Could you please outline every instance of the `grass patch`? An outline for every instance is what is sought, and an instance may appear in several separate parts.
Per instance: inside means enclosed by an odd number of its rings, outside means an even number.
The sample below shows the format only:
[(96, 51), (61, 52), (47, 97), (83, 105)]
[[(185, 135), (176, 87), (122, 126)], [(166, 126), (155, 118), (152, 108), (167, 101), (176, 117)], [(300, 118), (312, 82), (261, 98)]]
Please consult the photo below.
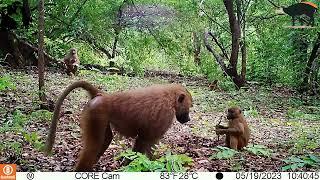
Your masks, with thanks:
[(4, 76), (0, 77), (0, 91), (9, 90), (14, 90), (16, 89), (16, 85), (15, 84), (12, 80), (11, 76), (7, 75), (2, 75)]

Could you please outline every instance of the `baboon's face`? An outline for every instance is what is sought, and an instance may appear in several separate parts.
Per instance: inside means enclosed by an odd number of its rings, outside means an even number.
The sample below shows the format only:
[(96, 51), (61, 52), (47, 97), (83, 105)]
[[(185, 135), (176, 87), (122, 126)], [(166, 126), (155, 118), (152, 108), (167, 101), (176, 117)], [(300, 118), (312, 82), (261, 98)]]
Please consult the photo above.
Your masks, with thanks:
[(73, 55), (75, 55), (77, 52), (75, 48), (71, 48), (73, 49), (70, 49), (70, 53)]
[(189, 92), (186, 91), (186, 92), (180, 94), (178, 97), (176, 109), (176, 119), (182, 124), (187, 122), (190, 121), (189, 111), (192, 106), (192, 98)]
[(233, 108), (229, 108), (227, 114), (227, 119), (234, 119), (239, 117), (241, 113), (242, 113), (240, 108), (236, 107), (231, 107)]

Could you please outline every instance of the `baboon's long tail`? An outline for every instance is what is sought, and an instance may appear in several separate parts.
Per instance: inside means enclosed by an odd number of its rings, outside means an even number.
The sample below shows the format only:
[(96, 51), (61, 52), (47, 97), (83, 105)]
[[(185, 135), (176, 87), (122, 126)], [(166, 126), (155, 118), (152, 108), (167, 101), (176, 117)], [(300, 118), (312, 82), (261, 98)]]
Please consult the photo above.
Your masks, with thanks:
[(55, 107), (52, 119), (48, 137), (47, 138), (46, 144), (45, 153), (48, 154), (51, 152), (55, 139), (56, 130), (60, 113), (60, 110), (64, 100), (69, 93), (73, 90), (77, 88), (82, 88), (86, 90), (89, 94), (91, 97), (91, 99), (97, 95), (100, 91), (92, 85), (89, 83), (85, 81), (77, 81), (67, 87), (60, 96), (57, 101)]

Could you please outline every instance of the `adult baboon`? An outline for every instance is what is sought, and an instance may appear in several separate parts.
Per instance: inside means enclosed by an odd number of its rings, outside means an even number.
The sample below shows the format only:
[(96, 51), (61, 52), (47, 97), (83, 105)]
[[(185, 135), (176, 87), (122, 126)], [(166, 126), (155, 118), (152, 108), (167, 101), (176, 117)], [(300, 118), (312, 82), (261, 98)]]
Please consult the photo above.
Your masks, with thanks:
[(47, 154), (51, 151), (54, 142), (56, 129), (59, 116), (60, 109), (64, 99), (73, 89), (81, 87), (90, 93), (91, 98), (82, 113), (80, 122), (82, 131), (83, 148), (80, 153), (78, 162), (75, 169), (77, 171), (91, 171), (93, 166), (108, 147), (113, 137), (111, 126), (114, 130), (127, 137), (131, 137), (136, 138), (133, 150), (138, 152), (145, 153), (150, 158), (152, 154), (151, 147), (164, 135), (175, 119), (184, 124), (190, 120), (189, 113), (189, 109), (192, 105), (192, 97), (185, 87), (177, 84), (161, 85), (155, 85), (144, 88), (110, 94), (103, 93), (89, 83), (84, 81), (79, 81), (70, 85), (62, 94), (58, 99), (54, 112), (47, 142)]

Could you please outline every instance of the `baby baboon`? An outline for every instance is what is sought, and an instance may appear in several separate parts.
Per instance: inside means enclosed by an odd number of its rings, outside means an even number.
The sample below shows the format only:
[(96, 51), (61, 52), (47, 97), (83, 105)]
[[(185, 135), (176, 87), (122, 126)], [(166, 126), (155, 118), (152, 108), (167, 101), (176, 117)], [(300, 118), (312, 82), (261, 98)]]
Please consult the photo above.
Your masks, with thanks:
[(228, 109), (227, 119), (229, 120), (228, 125), (228, 127), (226, 127), (219, 125), (216, 126), (216, 134), (218, 135), (222, 134), (226, 134), (226, 146), (233, 149), (241, 149), (247, 145), (249, 140), (250, 132), (248, 125), (239, 107), (233, 107)]
[(214, 91), (221, 91), (221, 89), (218, 84), (218, 80), (216, 80), (212, 81), (209, 85), (208, 84), (209, 90)]

